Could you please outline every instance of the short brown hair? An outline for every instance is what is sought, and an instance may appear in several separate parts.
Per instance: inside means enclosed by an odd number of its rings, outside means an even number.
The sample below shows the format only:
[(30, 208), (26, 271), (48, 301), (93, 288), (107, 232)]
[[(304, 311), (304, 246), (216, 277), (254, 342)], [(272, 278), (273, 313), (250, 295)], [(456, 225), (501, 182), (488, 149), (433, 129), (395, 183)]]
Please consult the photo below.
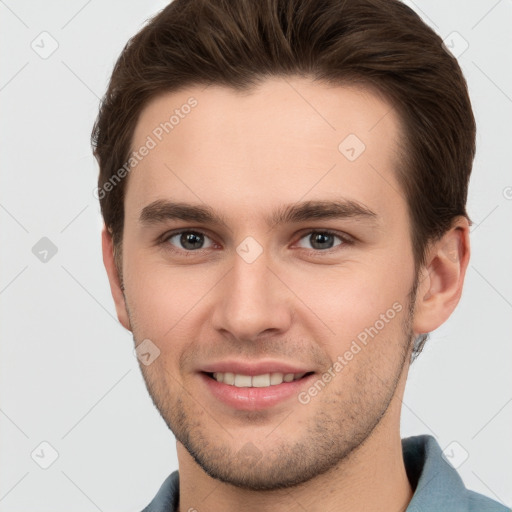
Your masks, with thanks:
[(465, 80), (457, 61), (445, 48), (440, 37), (411, 9), (397, 0), (178, 0), (174, 0), (127, 43), (116, 63), (92, 133), (92, 144), (100, 169), (98, 182), (101, 210), (106, 225), (112, 236), (119, 272), (124, 218), (124, 195), (127, 180), (123, 179), (106, 190), (105, 186), (127, 162), (135, 127), (142, 109), (158, 94), (176, 91), (187, 86), (217, 84), (239, 90), (250, 89), (266, 78), (293, 75), (306, 76), (333, 84), (359, 84), (380, 92), (397, 109), (406, 139), (402, 142), (403, 154), (396, 172), (407, 202), (416, 272), (424, 265), (428, 243), (437, 240), (450, 228), (455, 217), (464, 216), (469, 219), (466, 209), (468, 186), (475, 150), (475, 123)]

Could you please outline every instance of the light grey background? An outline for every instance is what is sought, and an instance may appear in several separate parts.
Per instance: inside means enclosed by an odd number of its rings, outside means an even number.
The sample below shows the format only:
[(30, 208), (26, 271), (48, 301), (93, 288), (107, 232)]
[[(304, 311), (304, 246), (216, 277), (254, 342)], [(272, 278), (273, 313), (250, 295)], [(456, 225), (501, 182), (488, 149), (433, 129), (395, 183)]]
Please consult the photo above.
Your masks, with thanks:
[[(0, 455), (0, 512), (139, 511), (150, 501), (167, 475), (177, 467), (174, 439), (148, 397), (133, 351), (131, 335), (118, 324), (101, 258), (99, 205), (93, 194), (98, 171), (89, 146), (91, 128), (115, 60), (129, 37), (167, 3), (163, 1), (132, 2), (88, 0), (34, 2), (8, 0), (0, 2), (0, 43), (3, 53), (0, 79), (2, 166), (0, 189), (1, 252), (0, 281)], [(458, 56), (468, 81), (478, 124), (478, 148), (468, 202), (469, 213), (475, 223), (472, 229), (472, 257), (461, 302), (451, 319), (433, 334), (424, 352), (412, 366), (403, 408), (402, 437), (425, 433), (434, 435), (456, 463), (467, 486), (507, 504), (512, 505), (512, 339), (512, 182), (511, 163), (512, 65), (512, 1), (413, 1), (407, 2), (451, 45)], [(58, 248), (55, 256), (49, 251), (44, 263), (32, 252), (35, 245), (45, 236)], [(47, 470), (39, 466), (51, 462), (51, 448), (40, 443), (47, 441), (59, 455)], [(44, 246), (33, 250), (44, 258)]]

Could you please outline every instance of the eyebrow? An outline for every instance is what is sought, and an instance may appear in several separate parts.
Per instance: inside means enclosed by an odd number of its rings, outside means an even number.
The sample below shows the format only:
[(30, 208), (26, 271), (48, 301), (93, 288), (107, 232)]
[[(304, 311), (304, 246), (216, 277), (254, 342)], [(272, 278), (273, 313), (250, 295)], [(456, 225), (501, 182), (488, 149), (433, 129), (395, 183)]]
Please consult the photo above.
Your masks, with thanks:
[[(371, 224), (376, 224), (379, 219), (378, 215), (368, 207), (357, 201), (346, 199), (341, 199), (336, 201), (324, 200), (313, 200), (281, 206), (270, 215), (265, 218), (266, 224), (271, 228), (281, 224), (290, 224), (313, 220), (353, 218), (365, 221)], [(162, 200), (156, 200), (143, 208), (140, 214), (139, 222), (145, 225), (152, 225), (161, 223), (167, 220), (179, 220), (214, 225), (227, 225), (225, 217), (217, 213), (209, 206)]]

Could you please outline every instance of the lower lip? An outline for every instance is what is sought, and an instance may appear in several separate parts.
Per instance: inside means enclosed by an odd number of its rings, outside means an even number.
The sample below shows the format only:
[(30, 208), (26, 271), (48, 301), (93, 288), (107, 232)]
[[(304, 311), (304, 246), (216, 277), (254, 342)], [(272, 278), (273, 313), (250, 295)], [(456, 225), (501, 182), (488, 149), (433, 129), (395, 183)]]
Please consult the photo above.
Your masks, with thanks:
[(260, 388), (256, 387), (238, 387), (222, 383), (202, 372), (201, 377), (214, 397), (231, 407), (237, 409), (250, 411), (264, 409), (271, 407), (293, 397), (297, 398), (301, 390), (314, 377), (314, 373), (298, 380)]

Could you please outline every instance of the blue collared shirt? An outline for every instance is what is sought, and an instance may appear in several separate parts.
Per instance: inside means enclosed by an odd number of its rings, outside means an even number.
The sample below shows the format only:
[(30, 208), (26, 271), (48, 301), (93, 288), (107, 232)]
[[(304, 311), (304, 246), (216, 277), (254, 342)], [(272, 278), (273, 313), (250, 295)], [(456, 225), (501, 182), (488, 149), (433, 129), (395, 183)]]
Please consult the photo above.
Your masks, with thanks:
[[(420, 435), (402, 439), (403, 456), (407, 475), (414, 493), (406, 512), (511, 512), (511, 509), (485, 496), (467, 489), (457, 472), (442, 456), (441, 448), (435, 438), (429, 435)], [(142, 512), (176, 512), (179, 502), (179, 481), (178, 470), (169, 475), (152, 501)]]

